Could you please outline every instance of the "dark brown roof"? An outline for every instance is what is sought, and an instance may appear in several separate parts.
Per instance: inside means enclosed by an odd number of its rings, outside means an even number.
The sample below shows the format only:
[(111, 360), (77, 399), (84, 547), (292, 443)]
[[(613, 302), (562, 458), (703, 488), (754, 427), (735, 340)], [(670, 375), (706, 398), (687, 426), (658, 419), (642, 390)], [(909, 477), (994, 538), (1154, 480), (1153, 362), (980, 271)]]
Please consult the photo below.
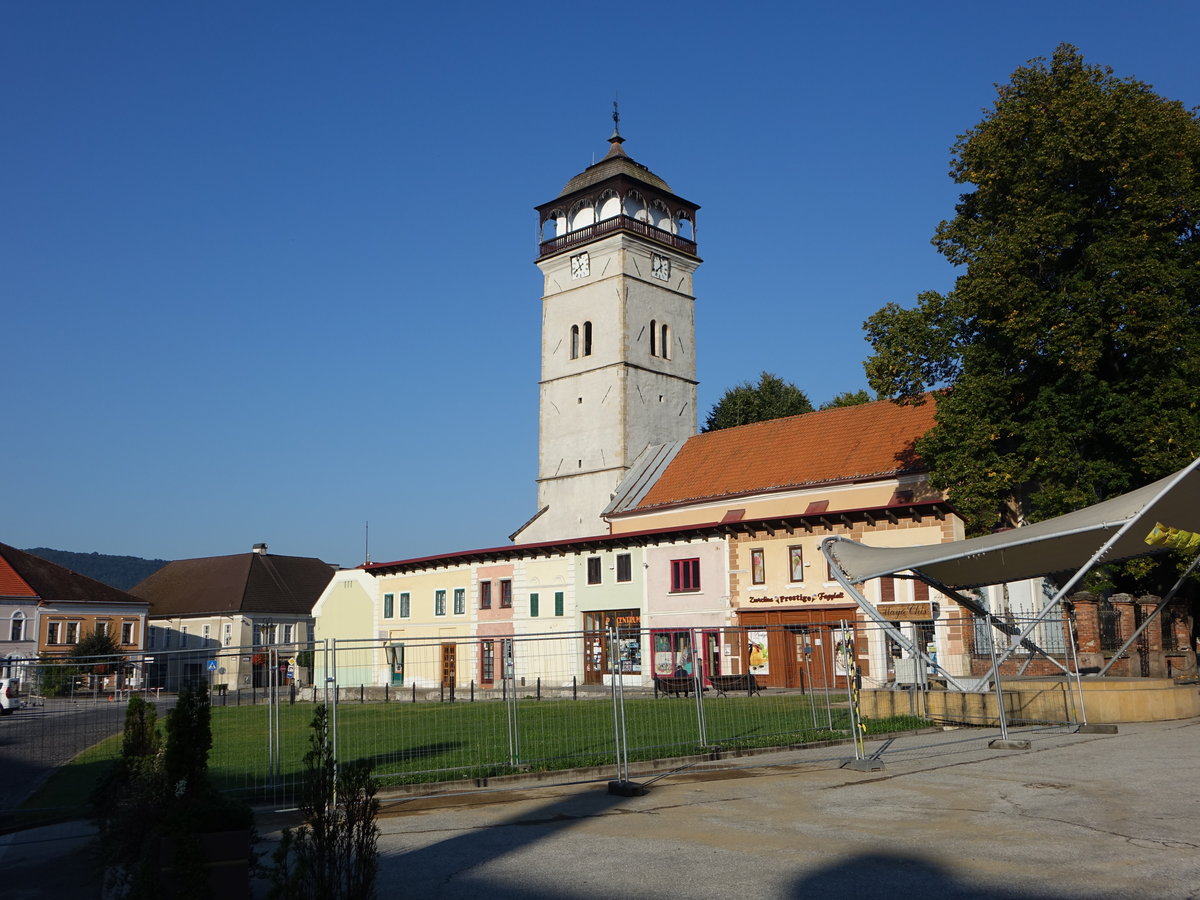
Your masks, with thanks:
[(66, 602), (96, 602), (126, 604), (141, 602), (137, 597), (61, 566), (7, 545), (0, 543), (0, 555), (7, 565), (0, 568), (10, 568), (28, 588), (32, 589), (40, 600), (47, 603)]
[(668, 505), (816, 485), (892, 476), (926, 468), (913, 450), (914, 442), (934, 426), (935, 402), (929, 397), (920, 405), (902, 405), (886, 400), (777, 419), (705, 433), (689, 438), (636, 507), (637, 511)]
[(232, 613), (271, 613), (309, 615), (313, 606), (333, 575), (334, 567), (316, 558), (294, 557), (255, 553), (173, 561), (131, 589), (131, 593), (150, 602), (152, 616), (179, 616)]

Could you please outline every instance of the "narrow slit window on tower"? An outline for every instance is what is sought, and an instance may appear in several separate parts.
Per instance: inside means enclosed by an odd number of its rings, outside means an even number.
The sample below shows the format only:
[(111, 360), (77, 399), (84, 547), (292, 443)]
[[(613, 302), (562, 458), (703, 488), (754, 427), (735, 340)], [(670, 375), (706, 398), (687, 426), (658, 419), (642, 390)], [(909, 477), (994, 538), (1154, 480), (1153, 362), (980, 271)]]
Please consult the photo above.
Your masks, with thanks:
[(586, 321), (583, 327), (583, 345), (582, 356), (590, 356), (592, 352), (592, 322)]
[(578, 325), (572, 325), (570, 337), (570, 355), (573, 360), (579, 357), (579, 345), (580, 331)]
[(670, 341), (669, 326), (665, 323), (661, 325), (660, 354), (663, 359), (670, 359)]
[(657, 323), (655, 320), (651, 320), (650, 327), (650, 356), (657, 356)]

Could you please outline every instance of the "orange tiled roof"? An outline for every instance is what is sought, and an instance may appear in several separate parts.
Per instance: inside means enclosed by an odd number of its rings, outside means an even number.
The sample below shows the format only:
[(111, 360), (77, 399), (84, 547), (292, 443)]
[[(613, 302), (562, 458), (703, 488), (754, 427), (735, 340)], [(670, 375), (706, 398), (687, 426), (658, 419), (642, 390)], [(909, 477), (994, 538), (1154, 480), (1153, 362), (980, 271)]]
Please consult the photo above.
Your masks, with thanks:
[(894, 475), (925, 468), (913, 450), (914, 442), (934, 425), (935, 404), (930, 396), (919, 406), (897, 404), (887, 400), (793, 416), (691, 436), (635, 509), (642, 510), (653, 507), (804, 486)]
[(35, 598), (38, 596), (36, 592), (16, 571), (6, 558), (0, 553), (0, 596), (7, 597)]

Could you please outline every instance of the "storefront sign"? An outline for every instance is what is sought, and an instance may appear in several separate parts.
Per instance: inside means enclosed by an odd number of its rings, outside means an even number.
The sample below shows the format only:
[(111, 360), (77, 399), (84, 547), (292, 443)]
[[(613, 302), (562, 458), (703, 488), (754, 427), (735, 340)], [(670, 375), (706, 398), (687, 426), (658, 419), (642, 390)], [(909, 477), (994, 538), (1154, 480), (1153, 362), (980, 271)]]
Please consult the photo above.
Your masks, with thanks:
[(886, 603), (877, 605), (877, 609), (884, 619), (895, 622), (930, 620), (934, 619), (934, 605), (930, 600), (921, 602), (901, 603)]
[(752, 604), (761, 604), (765, 603), (776, 604), (826, 602), (844, 599), (845, 595), (843, 591), (829, 592), (822, 591), (814, 594), (795, 594), (770, 597), (750, 597), (748, 602)]

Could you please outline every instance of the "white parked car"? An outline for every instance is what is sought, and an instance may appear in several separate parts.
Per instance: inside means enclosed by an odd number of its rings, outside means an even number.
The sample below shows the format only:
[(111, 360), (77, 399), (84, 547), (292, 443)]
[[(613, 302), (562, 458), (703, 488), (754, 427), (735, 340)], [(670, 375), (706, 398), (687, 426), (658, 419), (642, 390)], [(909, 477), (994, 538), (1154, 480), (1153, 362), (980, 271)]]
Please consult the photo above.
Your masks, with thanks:
[(19, 694), (19, 680), (12, 678), (0, 678), (0, 715), (9, 715), (21, 706)]

